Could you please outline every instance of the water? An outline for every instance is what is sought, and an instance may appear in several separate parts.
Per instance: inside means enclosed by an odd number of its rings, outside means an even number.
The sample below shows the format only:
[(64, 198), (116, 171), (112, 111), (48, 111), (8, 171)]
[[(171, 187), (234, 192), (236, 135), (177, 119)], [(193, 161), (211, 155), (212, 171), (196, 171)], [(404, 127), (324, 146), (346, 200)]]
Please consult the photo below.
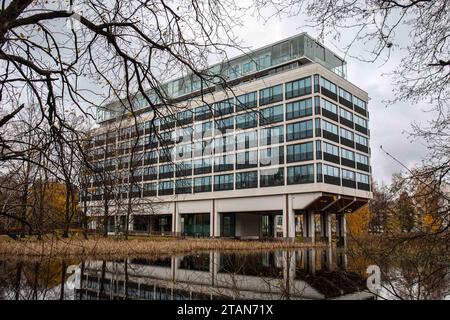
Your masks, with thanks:
[(422, 277), (423, 282), (415, 280), (414, 273), (407, 265), (399, 266), (392, 264), (385, 266), (380, 266), (382, 270), (381, 289), (370, 291), (367, 286), (367, 267), (369, 262), (359, 256), (354, 256), (342, 248), (307, 248), (299, 250), (282, 250), (267, 252), (244, 253), (240, 252), (203, 252), (197, 254), (124, 259), (120, 260), (65, 260), (42, 258), (24, 261), (0, 260), (0, 299), (82, 299), (132, 299), (151, 300), (208, 299), (380, 299), (384, 298), (395, 299), (445, 299), (450, 297), (450, 278), (448, 265), (437, 264), (435, 269), (429, 266), (429, 277)]

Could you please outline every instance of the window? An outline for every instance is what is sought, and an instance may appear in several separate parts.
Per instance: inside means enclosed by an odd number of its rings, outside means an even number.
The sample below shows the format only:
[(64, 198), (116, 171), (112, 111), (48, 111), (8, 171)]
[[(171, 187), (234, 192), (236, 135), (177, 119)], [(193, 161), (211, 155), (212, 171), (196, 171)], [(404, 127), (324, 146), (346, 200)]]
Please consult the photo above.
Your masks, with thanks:
[(339, 88), (339, 96), (344, 99), (350, 102), (352, 102), (352, 95), (347, 91), (341, 88)]
[(290, 145), (287, 146), (287, 163), (294, 162), (312, 160), (313, 160), (313, 145), (312, 141), (307, 143)]
[(144, 183), (143, 188), (143, 195), (146, 196), (155, 196), (157, 192), (157, 183)]
[(323, 120), (323, 128), (324, 130), (334, 134), (337, 135), (338, 135), (338, 127), (335, 125), (327, 121)]
[(261, 170), (260, 173), (260, 187), (270, 187), (284, 185), (284, 168), (275, 168), (273, 169)]
[(333, 103), (325, 99), (321, 99), (321, 104), (322, 108), (323, 108), (328, 111), (332, 113), (337, 115), (338, 114), (337, 110), (337, 106)]
[(177, 147), (177, 151), (176, 158), (178, 160), (182, 160), (191, 158), (192, 154), (192, 144), (186, 144), (182, 145), (178, 145)]
[(367, 121), (364, 119), (356, 115), (355, 114), (354, 120), (355, 118), (355, 123), (360, 126), (367, 129)]
[(233, 100), (232, 98), (230, 99), (224, 100), (214, 104), (214, 112), (215, 116), (221, 116), (235, 112), (234, 111), (233, 104)]
[(214, 146), (214, 151), (216, 154), (226, 152), (232, 151), (234, 150), (235, 138), (233, 135), (227, 135), (229, 136), (224, 136), (215, 138), (214, 141), (215, 145)]
[(329, 154), (336, 155), (334, 156), (339, 156), (339, 147), (335, 146), (335, 145), (324, 142), (323, 143), (323, 151)]
[(144, 155), (144, 160), (145, 164), (155, 163), (158, 162), (158, 152), (156, 151), (151, 151), (149, 152), (145, 152)]
[(234, 117), (227, 117), (229, 118), (218, 119), (216, 123), (217, 129), (218, 130), (222, 132), (223, 132), (229, 129), (234, 129)]
[(233, 174), (229, 174), (225, 175), (222, 175), (214, 176), (214, 190), (216, 191), (229, 190), (233, 190), (233, 186), (234, 182)]
[(355, 133), (354, 135), (355, 137), (355, 142), (358, 144), (360, 144), (367, 147), (368, 145), (368, 139), (362, 136)]
[(142, 169), (135, 169), (131, 171), (132, 175), (132, 177), (136, 180), (134, 181), (141, 180), (142, 176)]
[(159, 161), (162, 162), (168, 162), (173, 160), (174, 158), (174, 149), (172, 148), (162, 148), (164, 149), (159, 149)]
[(173, 181), (160, 181), (159, 184), (159, 189), (158, 194), (161, 195), (169, 195), (173, 194), (173, 188), (174, 186)]
[(252, 171), (248, 172), (242, 172), (236, 173), (236, 189), (255, 188), (258, 186), (258, 172), (256, 171)]
[(260, 125), (264, 125), (279, 122), (284, 120), (284, 110), (283, 105), (278, 105), (270, 107), (261, 110), (260, 113)]
[(214, 159), (214, 171), (216, 172), (233, 170), (234, 166), (234, 155), (224, 155), (220, 156), (216, 156)]
[(174, 168), (172, 164), (167, 164), (169, 165), (163, 165), (159, 166), (159, 179), (164, 178), (166, 178), (173, 177), (174, 173)]
[(175, 181), (175, 190), (176, 194), (185, 194), (192, 193), (192, 179), (180, 179)]
[(169, 131), (161, 133), (161, 142), (160, 140), (161, 145), (164, 145), (173, 144), (175, 140), (175, 131)]
[(313, 137), (313, 124), (312, 120), (308, 120), (306, 121), (299, 122), (288, 124), (287, 127), (287, 141), (297, 140), (302, 139), (310, 138)]
[(287, 168), (288, 182), (287, 180), (288, 185), (295, 184), (309, 183), (313, 183), (314, 181), (314, 166), (315, 165), (311, 164), (310, 165), (306, 165), (289, 167)]
[(284, 148), (282, 145), (281, 147), (277, 147), (260, 150), (260, 165), (263, 166), (271, 166), (281, 164), (285, 163), (284, 162)]
[(204, 156), (208, 156), (213, 154), (212, 141), (213, 140), (205, 140), (203, 141), (202, 141), (194, 143), (194, 157)]
[(275, 126), (277, 127), (273, 127), (265, 128), (260, 130), (260, 144), (261, 146), (274, 144), (281, 143), (284, 141), (284, 127), (282, 126)]
[(236, 128), (244, 129), (251, 128), (257, 126), (257, 121), (256, 112), (249, 112), (247, 113), (241, 114), (236, 116)]
[(153, 180), (157, 179), (157, 174), (158, 172), (157, 167), (148, 167), (144, 168), (144, 180)]
[(367, 111), (366, 102), (362, 100), (355, 96), (353, 96), (353, 102), (355, 105), (356, 106), (366, 111)]
[(206, 106), (197, 107), (195, 110), (195, 120), (200, 121), (198, 120), (203, 120), (211, 118), (212, 114), (212, 106), (204, 105)]
[(353, 122), (353, 113), (350, 112), (343, 108), (340, 108), (340, 116), (345, 119), (351, 122)]
[(236, 65), (234, 66), (230, 66), (228, 70), (228, 76), (230, 79), (234, 79), (240, 76), (241, 74), (241, 72), (240, 65)]
[(194, 192), (209, 192), (212, 190), (211, 183), (211, 176), (205, 176), (201, 177), (198, 177), (194, 178)]
[(212, 125), (212, 121), (206, 121), (208, 122), (199, 123), (195, 124), (194, 127), (193, 132), (194, 130), (194, 138), (196, 139), (200, 139), (203, 137), (208, 137), (212, 136), (213, 127)]
[(236, 156), (236, 169), (241, 169), (257, 167), (258, 164), (257, 159), (257, 151), (248, 151), (246, 152), (237, 153)]
[(243, 74), (245, 74), (251, 72), (255, 70), (255, 63), (253, 61), (249, 61), (249, 62), (243, 64)]
[(305, 78), (286, 83), (286, 99), (288, 99), (292, 98), (309, 94), (311, 94), (311, 77), (307, 77)]
[(177, 177), (181, 176), (185, 176), (192, 175), (192, 162), (190, 161), (185, 161), (176, 164), (176, 175)]
[(212, 171), (211, 158), (202, 158), (204, 159), (199, 159), (194, 161), (194, 174), (200, 174), (209, 173)]
[(354, 161), (355, 159), (355, 153), (352, 151), (347, 150), (343, 148), (341, 148), (341, 157), (349, 160)]
[(355, 172), (344, 169), (342, 169), (342, 179), (350, 180), (351, 181), (355, 181)]
[(259, 92), (259, 104), (260, 106), (276, 102), (283, 100), (283, 85), (281, 84), (276, 86), (275, 86), (261, 90)]
[(354, 137), (353, 132), (350, 131), (343, 128), (340, 128), (340, 135), (341, 137), (351, 141), (354, 141)]
[(369, 184), (369, 176), (364, 174), (357, 173), (356, 175), (357, 179), (357, 182), (365, 184)]
[(164, 130), (169, 129), (174, 127), (175, 123), (175, 119), (173, 115), (167, 115), (163, 117), (165, 118), (161, 118), (160, 122), (160, 126), (161, 130)]
[(335, 84), (322, 77), (320, 79), (320, 85), (327, 90), (335, 94), (337, 94), (337, 88)]
[(145, 136), (145, 140), (144, 142), (148, 149), (149, 148), (157, 148), (158, 144), (158, 139), (156, 135), (148, 135), (150, 136)]
[(355, 159), (356, 157), (356, 162), (366, 165), (369, 165), (369, 160), (367, 156), (357, 153), (356, 154)]
[(332, 166), (323, 164), (323, 174), (326, 175), (333, 177), (337, 177), (339, 178), (340, 176), (339, 172), (339, 168)]
[(236, 97), (236, 112), (244, 110), (249, 108), (253, 108), (257, 106), (256, 92), (253, 92), (242, 95)]
[(192, 110), (186, 110), (179, 112), (177, 115), (177, 125), (180, 125), (192, 122), (192, 118), (193, 114)]
[(301, 100), (289, 103), (286, 104), (286, 119), (288, 120), (301, 117), (311, 116), (312, 114), (312, 100), (313, 99), (309, 98), (307, 99)]
[(269, 54), (264, 54), (266, 55), (261, 56), (256, 59), (256, 62), (257, 70), (261, 70), (271, 66), (271, 58)]
[(257, 131), (249, 131), (251, 132), (247, 132), (241, 133), (236, 135), (236, 150), (248, 149), (249, 148), (256, 147), (258, 142), (257, 139)]

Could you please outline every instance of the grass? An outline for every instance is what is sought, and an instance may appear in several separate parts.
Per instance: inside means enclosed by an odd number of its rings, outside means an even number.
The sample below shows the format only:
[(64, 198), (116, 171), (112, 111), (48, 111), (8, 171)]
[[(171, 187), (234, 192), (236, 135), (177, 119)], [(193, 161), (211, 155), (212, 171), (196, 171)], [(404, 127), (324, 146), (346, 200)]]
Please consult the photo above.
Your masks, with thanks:
[[(156, 237), (149, 238), (137, 237), (126, 240), (118, 240), (111, 238), (93, 238), (86, 240), (75, 237), (66, 239), (60, 238), (46, 238), (45, 240), (39, 241), (33, 238), (29, 238), (18, 240), (0, 240), (0, 258), (5, 257), (25, 258), (28, 257), (46, 256), (66, 258), (79, 257), (105, 257), (116, 258), (172, 254), (190, 253), (213, 250), (222, 251), (254, 251), (284, 249), (292, 249), (306, 247), (311, 247), (311, 244), (305, 244), (297, 242), (277, 241), (245, 241), (218, 239), (179, 239)], [(321, 244), (315, 244), (316, 247), (324, 245)]]

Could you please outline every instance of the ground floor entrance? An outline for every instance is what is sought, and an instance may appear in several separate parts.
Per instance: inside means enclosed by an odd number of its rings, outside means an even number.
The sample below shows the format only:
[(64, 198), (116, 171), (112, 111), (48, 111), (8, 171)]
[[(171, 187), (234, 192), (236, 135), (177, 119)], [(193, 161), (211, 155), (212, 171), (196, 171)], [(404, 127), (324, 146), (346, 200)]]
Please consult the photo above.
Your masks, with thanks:
[(157, 233), (171, 232), (172, 226), (172, 215), (133, 215), (133, 231), (139, 231), (153, 233), (159, 234)]
[(182, 228), (181, 232), (184, 236), (197, 237), (210, 237), (210, 213), (202, 213), (200, 214), (185, 214), (181, 215), (181, 224)]
[(276, 230), (281, 227), (277, 225), (281, 219), (277, 219), (277, 213), (269, 213), (252, 212), (248, 213), (223, 213), (219, 214), (220, 220), (220, 237), (252, 238), (257, 239), (274, 238), (281, 233)]

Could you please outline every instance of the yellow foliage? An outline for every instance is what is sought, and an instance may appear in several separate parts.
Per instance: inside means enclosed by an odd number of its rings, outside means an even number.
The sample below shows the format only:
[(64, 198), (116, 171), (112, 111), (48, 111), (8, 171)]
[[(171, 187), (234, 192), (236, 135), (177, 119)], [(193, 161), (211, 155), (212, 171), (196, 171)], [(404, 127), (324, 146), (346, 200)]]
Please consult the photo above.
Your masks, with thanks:
[(355, 236), (368, 233), (369, 229), (369, 225), (371, 214), (370, 210), (368, 205), (365, 205), (354, 212), (347, 214), (346, 221), (347, 219), (347, 230), (350, 235)]

